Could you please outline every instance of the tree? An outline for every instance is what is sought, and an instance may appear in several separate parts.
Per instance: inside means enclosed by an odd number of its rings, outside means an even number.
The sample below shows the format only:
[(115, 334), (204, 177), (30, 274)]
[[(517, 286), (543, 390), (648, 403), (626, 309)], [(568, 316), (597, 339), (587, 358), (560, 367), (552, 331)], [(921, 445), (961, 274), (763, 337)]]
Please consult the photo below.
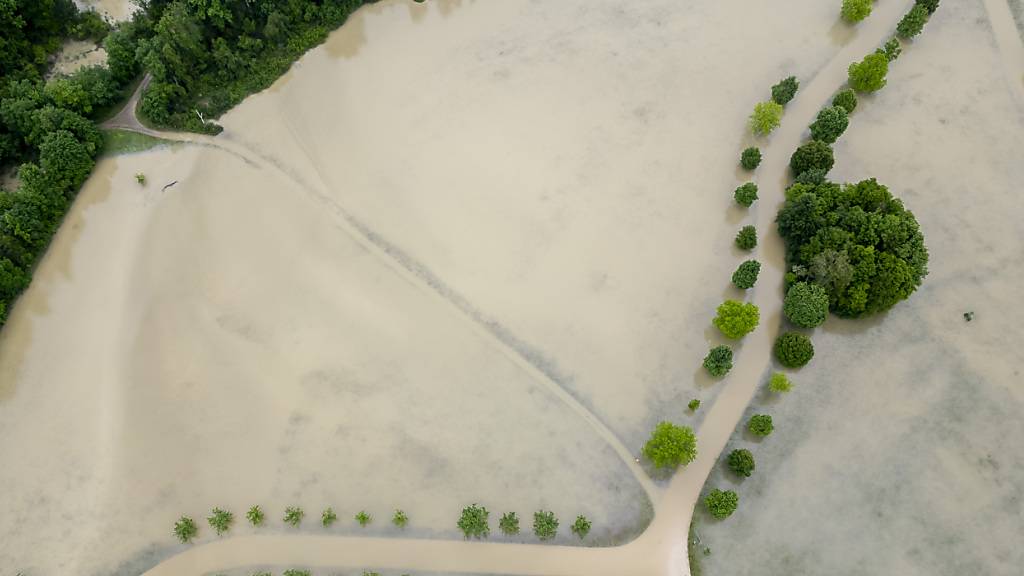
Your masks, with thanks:
[(777, 337), (774, 347), (774, 352), (776, 357), (782, 365), (788, 368), (798, 368), (807, 364), (813, 357), (814, 353), (814, 349), (810, 339), (801, 334), (793, 332), (786, 332)]
[(758, 196), (757, 197), (758, 188), (756, 184), (752, 182), (747, 182), (737, 188), (734, 192), (734, 198), (737, 203), (745, 207), (751, 206)]
[(816, 119), (809, 127), (813, 139), (817, 140), (830, 144), (834, 143), (838, 138), (848, 127), (849, 121), (847, 113), (844, 108), (837, 106), (832, 106), (824, 108), (820, 111)]
[(793, 99), (799, 87), (799, 83), (793, 75), (782, 80), (771, 87), (772, 100), (778, 104), (784, 106)]
[(211, 515), (207, 519), (209, 524), (215, 531), (218, 536), (229, 529), (233, 521), (233, 515), (232, 513), (219, 508), (213, 508)]
[(748, 422), (748, 430), (753, 434), (757, 436), (764, 437), (770, 435), (773, 431), (773, 423), (770, 415), (760, 414), (756, 414), (751, 416)]
[(705, 505), (710, 514), (715, 518), (721, 520), (729, 517), (737, 509), (739, 500), (738, 496), (734, 491), (728, 490), (723, 491), (716, 488), (707, 495), (704, 500)]
[(290, 525), (293, 527), (297, 527), (301, 522), (304, 516), (304, 511), (298, 507), (288, 507), (286, 510), (285, 515), (283, 519), (285, 523)]
[(727, 455), (727, 465), (730, 470), (739, 476), (750, 477), (755, 468), (755, 461), (751, 452), (746, 449), (734, 449)]
[(827, 173), (824, 169), (818, 168), (808, 169), (795, 177), (794, 181), (795, 184), (808, 184), (815, 185), (823, 183), (827, 180)]
[(0, 301), (7, 302), (12, 302), (28, 285), (31, 278), (29, 273), (17, 266), (8, 258), (4, 257), (0, 257)]
[(47, 135), (40, 147), (40, 165), (50, 183), (60, 191), (65, 192), (76, 190), (79, 186), (88, 176), (94, 164), (93, 159), (85, 148), (69, 131), (59, 130)]
[(515, 512), (505, 512), (499, 520), (499, 528), (504, 535), (508, 536), (519, 535), (520, 529), (519, 520)]
[(857, 103), (857, 99), (855, 91), (849, 88), (841, 91), (836, 94), (832, 101), (832, 105), (840, 107), (846, 111), (848, 115), (856, 109)]
[(842, 18), (847, 21), (853, 23), (859, 22), (869, 16), (872, 10), (872, 0), (843, 0), (841, 11)]
[(747, 260), (739, 266), (732, 276), (732, 282), (738, 288), (746, 290), (753, 287), (757, 280), (761, 266), (759, 262), (755, 260)]
[(189, 517), (183, 516), (174, 524), (174, 535), (183, 543), (188, 543), (195, 538), (198, 533), (198, 528), (194, 520)]
[(578, 515), (575, 521), (571, 527), (571, 531), (582, 541), (588, 534), (591, 528), (591, 522), (584, 515)]
[(928, 10), (920, 4), (915, 4), (911, 9), (901, 20), (897, 26), (897, 35), (901, 38), (906, 39), (910, 39), (920, 34), (929, 16)]
[(699, 399), (691, 399), (687, 406), (692, 412), (694, 412), (700, 408), (701, 402)]
[(711, 376), (718, 378), (722, 377), (730, 371), (732, 367), (732, 360), (733, 356), (732, 351), (728, 346), (720, 345), (711, 349), (703, 361), (704, 368), (708, 371)]
[(466, 539), (473, 538), (479, 539), (489, 537), (489, 514), (487, 508), (474, 504), (463, 509), (461, 516), (457, 523), (458, 528), (462, 531)]
[(890, 63), (896, 60), (902, 52), (902, 47), (898, 38), (891, 38), (880, 48), (875, 53), (884, 55)]
[(834, 163), (833, 149), (827, 144), (817, 140), (811, 140), (798, 148), (791, 157), (790, 164), (791, 169), (794, 176), (798, 176), (808, 170), (816, 169), (822, 170), (826, 173), (833, 167)]
[(337, 521), (337, 515), (330, 506), (322, 512), (322, 524), (325, 528), (330, 527), (333, 523)]
[(804, 282), (797, 282), (791, 286), (787, 292), (784, 302), (783, 311), (785, 315), (794, 325), (805, 328), (814, 328), (824, 323), (828, 312), (829, 304), (828, 292), (821, 286)]
[(252, 526), (260, 526), (264, 523), (265, 517), (264, 513), (258, 505), (254, 505), (247, 511), (246, 516), (247, 519)]
[(752, 131), (758, 135), (767, 135), (780, 125), (783, 112), (783, 106), (773, 101), (766, 101), (756, 104), (754, 110), (749, 119), (749, 125)]
[(108, 34), (104, 40), (104, 48), (107, 54), (107, 64), (114, 79), (119, 85), (124, 86), (137, 76), (139, 72), (139, 66), (136, 56), (137, 41), (135, 36), (136, 28), (135, 24), (131, 22), (120, 23), (118, 29)]
[(748, 147), (741, 153), (741, 166), (748, 170), (755, 170), (760, 163), (762, 158), (759, 149), (755, 147)]
[(717, 308), (717, 315), (713, 320), (713, 324), (729, 339), (739, 339), (755, 329), (759, 322), (759, 308), (752, 303), (744, 303), (733, 300), (726, 300)]
[(771, 377), (769, 381), (769, 390), (776, 393), (783, 393), (788, 392), (792, 389), (792, 384), (788, 377), (784, 374), (776, 371)]
[(858, 92), (874, 92), (886, 86), (886, 76), (888, 72), (888, 58), (882, 54), (873, 53), (868, 55), (859, 63), (852, 63), (848, 69), (848, 80), (851, 88)]
[(756, 228), (751, 225), (746, 225), (738, 231), (735, 241), (736, 246), (744, 250), (752, 250), (757, 244)]
[(396, 509), (393, 515), (392, 520), (393, 525), (399, 528), (404, 528), (407, 524), (409, 520), (405, 512), (399, 509)]
[(553, 512), (549, 511), (539, 510), (534, 515), (533, 530), (538, 539), (542, 541), (550, 540), (556, 536), (559, 523)]
[(940, 3), (940, 0), (915, 0), (916, 4), (923, 7), (927, 10), (928, 14), (933, 14), (937, 9)]
[(643, 455), (647, 458), (658, 468), (670, 468), (674, 469), (689, 464), (697, 455), (696, 437), (692, 429), (686, 426), (678, 426), (666, 421), (662, 421), (656, 426), (642, 451)]
[(372, 522), (372, 516), (365, 511), (360, 511), (353, 517), (356, 521), (361, 527), (365, 527)]

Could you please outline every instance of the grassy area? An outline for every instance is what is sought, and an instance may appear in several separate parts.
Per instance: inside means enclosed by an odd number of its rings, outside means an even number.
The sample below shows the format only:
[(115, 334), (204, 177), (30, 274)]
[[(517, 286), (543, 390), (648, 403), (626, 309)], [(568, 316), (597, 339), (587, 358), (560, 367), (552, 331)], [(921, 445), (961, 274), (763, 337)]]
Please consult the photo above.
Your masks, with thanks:
[(117, 129), (104, 130), (104, 146), (103, 155), (108, 156), (140, 152), (147, 150), (160, 145), (170, 143), (170, 141), (130, 131)]

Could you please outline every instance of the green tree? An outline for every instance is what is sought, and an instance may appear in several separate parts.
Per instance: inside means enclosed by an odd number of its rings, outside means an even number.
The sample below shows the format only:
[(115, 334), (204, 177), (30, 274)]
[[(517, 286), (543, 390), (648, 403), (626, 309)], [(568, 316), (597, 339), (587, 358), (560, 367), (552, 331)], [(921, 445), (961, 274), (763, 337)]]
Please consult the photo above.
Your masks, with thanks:
[(218, 536), (222, 535), (225, 531), (229, 530), (233, 522), (234, 518), (232, 513), (219, 508), (213, 508), (211, 515), (207, 519), (209, 524), (215, 531)]
[(760, 163), (762, 158), (759, 149), (755, 147), (748, 147), (741, 153), (741, 166), (748, 170), (755, 170)]
[(880, 48), (875, 53), (884, 55), (890, 63), (896, 60), (902, 54), (902, 47), (898, 38), (891, 38)]
[(834, 163), (833, 149), (827, 144), (817, 140), (811, 140), (798, 148), (791, 157), (790, 164), (791, 169), (794, 176), (798, 176), (808, 170), (822, 170), (826, 173), (833, 167)]
[(139, 73), (139, 64), (136, 58), (137, 40), (135, 35), (137, 26), (131, 22), (120, 23), (118, 29), (107, 35), (103, 43), (107, 56), (107, 64), (114, 79), (119, 85), (124, 86), (133, 80)]
[(911, 9), (901, 20), (897, 26), (897, 36), (904, 39), (910, 39), (920, 34), (929, 16), (928, 10), (920, 4), (915, 4)]
[(737, 288), (744, 289), (752, 288), (755, 284), (759, 275), (761, 264), (755, 260), (747, 260), (739, 266), (732, 276), (732, 282)]
[(792, 389), (792, 384), (788, 377), (784, 374), (776, 371), (771, 377), (769, 381), (769, 390), (776, 393), (783, 393), (788, 392)]
[(407, 524), (409, 519), (405, 512), (401, 510), (395, 510), (392, 519), (392, 524), (399, 528), (404, 528)]
[(842, 17), (847, 21), (853, 23), (859, 22), (869, 16), (872, 10), (872, 0), (843, 0), (842, 4), (841, 13)]
[(923, 7), (927, 10), (928, 14), (934, 13), (937, 9), (940, 3), (940, 0), (915, 0), (916, 4)]
[(829, 304), (828, 292), (821, 286), (804, 282), (797, 282), (791, 286), (787, 292), (784, 302), (783, 311), (785, 315), (794, 325), (805, 328), (814, 328), (824, 323), (828, 312)]
[(759, 322), (759, 310), (757, 306), (751, 303), (744, 303), (733, 300), (726, 300), (717, 308), (717, 316), (713, 320), (713, 324), (729, 339), (739, 339), (755, 329)]
[(534, 515), (533, 531), (539, 540), (544, 541), (552, 539), (556, 536), (559, 523), (553, 512), (549, 511), (539, 510)]
[(705, 497), (704, 502), (709, 513), (715, 518), (721, 520), (730, 517), (738, 506), (739, 499), (737, 494), (733, 491), (727, 490), (714, 489)]
[(247, 511), (246, 516), (247, 519), (252, 526), (260, 526), (264, 523), (265, 515), (261, 508), (257, 505), (254, 505)]
[(657, 468), (670, 468), (674, 469), (689, 464), (697, 455), (696, 437), (692, 429), (686, 426), (678, 426), (666, 421), (662, 421), (656, 426), (642, 451), (644, 456), (650, 460)]
[(807, 364), (813, 357), (814, 353), (814, 349), (810, 339), (801, 334), (793, 332), (786, 332), (777, 337), (774, 347), (774, 352), (776, 357), (782, 365), (788, 368), (798, 368)]
[(503, 514), (499, 520), (499, 528), (504, 535), (509, 536), (518, 535), (520, 532), (520, 527), (519, 520), (515, 512), (507, 512)]
[(756, 228), (751, 225), (746, 225), (740, 229), (735, 239), (736, 246), (744, 250), (752, 250), (757, 244)]
[(591, 528), (591, 521), (582, 515), (578, 515), (571, 528), (572, 533), (578, 536), (581, 541), (587, 536)]
[(304, 516), (304, 511), (298, 507), (287, 507), (284, 518), (283, 517), (284, 522), (296, 528), (301, 522)]
[(857, 97), (854, 90), (848, 88), (837, 93), (832, 100), (832, 105), (840, 107), (846, 111), (848, 115), (856, 109), (857, 105)]
[(860, 63), (852, 63), (848, 69), (848, 80), (851, 88), (858, 92), (875, 92), (886, 86), (886, 76), (888, 72), (888, 58), (883, 54), (868, 54)]
[(727, 455), (727, 465), (730, 470), (739, 476), (750, 477), (755, 468), (755, 461), (751, 452), (746, 449), (734, 449)]
[(720, 345), (711, 349), (703, 361), (703, 365), (710, 375), (714, 377), (719, 378), (725, 375), (731, 370), (733, 363), (732, 364), (733, 355), (732, 351), (728, 346)]
[(322, 525), (326, 528), (330, 526), (337, 521), (337, 515), (330, 506), (322, 512)]
[(748, 430), (753, 434), (757, 436), (764, 437), (770, 435), (773, 431), (773, 423), (770, 415), (760, 414), (756, 414), (751, 416), (748, 422)]
[(365, 527), (372, 522), (372, 516), (365, 511), (360, 511), (353, 517), (356, 521), (361, 527)]
[(767, 135), (780, 125), (783, 112), (783, 106), (773, 101), (767, 101), (756, 104), (754, 110), (749, 119), (748, 123), (750, 128), (755, 134), (762, 135)]
[(461, 516), (457, 524), (458, 528), (462, 531), (466, 539), (473, 538), (479, 539), (489, 537), (489, 513), (485, 507), (474, 504), (463, 509)]
[(799, 83), (793, 75), (782, 80), (771, 87), (772, 100), (778, 104), (784, 106), (793, 99), (799, 88)]
[(689, 403), (688, 404), (688, 408), (693, 412), (697, 411), (701, 405), (701, 401), (698, 399), (691, 399)]
[(834, 143), (848, 127), (849, 121), (847, 113), (845, 109), (838, 106), (831, 106), (825, 108), (820, 111), (816, 119), (809, 127), (813, 139), (817, 140), (830, 144)]
[(745, 207), (751, 206), (758, 196), (757, 197), (758, 188), (756, 184), (752, 182), (747, 182), (737, 188), (734, 192), (734, 198), (737, 203)]
[(183, 515), (174, 525), (174, 535), (183, 543), (189, 543), (195, 538), (198, 533), (198, 528), (194, 520)]
[(46, 175), (48, 181), (60, 191), (75, 191), (88, 176), (94, 164), (92, 157), (82, 144), (70, 132), (63, 130), (58, 130), (46, 136), (39, 149), (40, 166)]

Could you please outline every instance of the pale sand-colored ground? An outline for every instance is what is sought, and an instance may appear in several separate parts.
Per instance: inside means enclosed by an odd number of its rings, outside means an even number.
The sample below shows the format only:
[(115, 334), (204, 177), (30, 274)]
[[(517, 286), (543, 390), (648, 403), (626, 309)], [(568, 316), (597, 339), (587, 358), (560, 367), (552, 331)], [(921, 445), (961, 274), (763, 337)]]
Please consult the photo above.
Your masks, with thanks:
[(47, 74), (48, 78), (70, 75), (84, 67), (106, 64), (107, 55), (104, 49), (98, 46), (93, 42), (89, 41), (67, 40), (58, 53), (54, 62)]
[[(758, 462), (754, 476), (741, 482), (719, 471), (707, 486), (734, 486), (741, 496), (739, 511), (725, 522), (715, 523), (702, 513), (699, 533), (713, 553), (703, 559), (706, 575), (788, 574), (1015, 575), (1024, 563), (1024, 495), (1021, 488), (1024, 475), (1023, 425), (1024, 395), (1020, 386), (1022, 312), (1017, 303), (1024, 261), (1019, 184), (1024, 177), (1024, 101), (1014, 103), (1019, 77), (1006, 76), (983, 2), (968, 0), (959, 3), (945, 2), (922, 34), (897, 62), (885, 89), (858, 108), (837, 147), (836, 178), (849, 181), (875, 175), (906, 201), (921, 222), (931, 254), (930, 275), (919, 292), (879, 320), (849, 323), (832, 318), (814, 337), (817, 354), (812, 364), (795, 376), (796, 389), (777, 403), (762, 395), (749, 412), (773, 413), (777, 431), (759, 444), (737, 431), (730, 446), (751, 448)], [(961, 315), (969, 310), (977, 314), (970, 324)]]

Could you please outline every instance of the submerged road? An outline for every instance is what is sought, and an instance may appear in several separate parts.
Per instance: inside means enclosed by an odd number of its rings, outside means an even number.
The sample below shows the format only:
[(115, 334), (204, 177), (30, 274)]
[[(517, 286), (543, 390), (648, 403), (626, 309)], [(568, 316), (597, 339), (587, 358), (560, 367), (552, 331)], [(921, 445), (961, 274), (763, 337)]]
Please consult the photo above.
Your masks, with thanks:
[(738, 351), (738, 360), (723, 389), (705, 417), (697, 435), (699, 455), (691, 464), (677, 472), (666, 489), (656, 487), (615, 434), (558, 383), (557, 379), (526, 359), (516, 342), (487, 323), (487, 319), (428, 272), (350, 216), (326, 192), (317, 190), (292, 170), (229, 139), (189, 134), (159, 132), (145, 127), (133, 115), (138, 92), (126, 108), (104, 127), (132, 130), (160, 138), (222, 148), (252, 163), (275, 168), (337, 213), (345, 230), (402, 276), (453, 307), (476, 330), (577, 413), (615, 450), (650, 496), (654, 509), (654, 520), (636, 540), (621, 546), (604, 548), (401, 538), (374, 538), (316, 535), (257, 535), (230, 537), (192, 547), (145, 572), (142, 576), (190, 576), (255, 565), (375, 568), (375, 569), (574, 576), (676, 576), (689, 573), (686, 541), (692, 513), (706, 480), (755, 393), (771, 367), (771, 348), (781, 321), (784, 252), (781, 240), (774, 232), (774, 217), (783, 198), (790, 154), (800, 144), (807, 127), (846, 80), (848, 65), (876, 49), (894, 32), (896, 23), (912, 4), (912, 0), (880, 2), (869, 19), (858, 25), (856, 34), (799, 92), (788, 106), (782, 126), (772, 136), (756, 176), (763, 197), (751, 211), (760, 234), (759, 259), (762, 264), (761, 277), (751, 299), (761, 310), (762, 328), (747, 336)]

